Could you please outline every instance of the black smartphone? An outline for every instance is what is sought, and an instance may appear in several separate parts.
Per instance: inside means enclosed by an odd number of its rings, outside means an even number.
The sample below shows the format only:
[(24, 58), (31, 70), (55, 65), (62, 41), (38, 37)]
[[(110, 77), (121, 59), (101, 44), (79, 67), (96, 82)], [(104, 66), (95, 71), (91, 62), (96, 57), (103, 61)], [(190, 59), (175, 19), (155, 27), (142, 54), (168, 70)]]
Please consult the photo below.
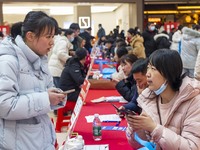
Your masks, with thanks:
[(111, 103), (114, 108), (119, 112), (123, 110), (119, 110), (119, 108), (115, 105)]
[(126, 109), (120, 110), (117, 106), (111, 103), (112, 105), (118, 112), (123, 113), (127, 115), (129, 114), (133, 115), (137, 115), (138, 114), (133, 111), (128, 109)]

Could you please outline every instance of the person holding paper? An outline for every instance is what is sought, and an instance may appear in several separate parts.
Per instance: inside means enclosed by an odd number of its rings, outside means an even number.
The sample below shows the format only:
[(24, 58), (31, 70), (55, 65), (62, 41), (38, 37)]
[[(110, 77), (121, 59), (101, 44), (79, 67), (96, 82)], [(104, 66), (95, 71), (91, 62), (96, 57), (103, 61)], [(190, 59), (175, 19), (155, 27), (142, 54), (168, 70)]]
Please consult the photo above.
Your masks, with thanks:
[(128, 129), (127, 127), (126, 133), (128, 141), (133, 148), (136, 149), (140, 148), (141, 146), (135, 139), (135, 133), (137, 133), (142, 140), (153, 141), (156, 145), (157, 150), (163, 149), (161, 150), (200, 150), (200, 132), (198, 132), (200, 129), (200, 116), (199, 118), (200, 110), (200, 82), (193, 78), (190, 78), (182, 74), (182, 70), (183, 66), (182, 61), (178, 52), (167, 49), (160, 49), (152, 53), (149, 58), (149, 63), (147, 69), (147, 74), (146, 74), (148, 86), (139, 96), (137, 100), (138, 104), (142, 109), (141, 115), (127, 115)]

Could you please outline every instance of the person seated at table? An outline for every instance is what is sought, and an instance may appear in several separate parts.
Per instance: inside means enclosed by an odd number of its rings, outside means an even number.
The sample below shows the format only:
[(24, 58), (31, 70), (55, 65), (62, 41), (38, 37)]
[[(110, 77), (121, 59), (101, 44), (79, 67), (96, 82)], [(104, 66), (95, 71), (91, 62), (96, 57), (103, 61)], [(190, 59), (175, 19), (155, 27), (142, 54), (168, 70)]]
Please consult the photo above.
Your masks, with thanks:
[(127, 47), (127, 45), (125, 41), (126, 40), (119, 38), (121, 39), (117, 39), (115, 42), (115, 47), (114, 51), (116, 54), (117, 49), (121, 47)]
[[(139, 93), (140, 95), (142, 91), (146, 88), (147, 88), (148, 84), (147, 86), (147, 80), (146, 75), (148, 62), (148, 58), (139, 58), (134, 64), (132, 68), (131, 73), (130, 73), (133, 78), (134, 81), (136, 82), (137, 90), (134, 91), (132, 95), (133, 95), (131, 99), (129, 100), (130, 102), (126, 104), (122, 105), (124, 106), (119, 107), (120, 110), (122, 110), (126, 109), (131, 110), (139, 114), (141, 113), (141, 108), (137, 106), (137, 101), (136, 101), (138, 97)], [(121, 117), (124, 117), (124, 114), (118, 112)]]
[(118, 71), (112, 74), (111, 73), (111, 77), (112, 81), (119, 82), (121, 80), (126, 78), (127, 77), (124, 73), (122, 69), (122, 66), (120, 64), (120, 60), (122, 57), (123, 56), (127, 54), (128, 54), (128, 49), (127, 51), (126, 47), (122, 47), (118, 48), (115, 54), (114, 59), (117, 63), (117, 67), (116, 70)]
[(130, 101), (134, 95), (137, 90), (136, 83), (131, 72), (132, 67), (135, 62), (136, 62), (137, 58), (135, 55), (131, 54), (127, 54), (123, 56), (122, 56), (120, 64), (122, 67), (122, 69), (124, 73), (127, 77), (128, 78), (123, 79), (117, 83), (115, 87), (116, 89), (125, 100)]
[(128, 127), (126, 131), (127, 138), (130, 145), (135, 149), (142, 147), (135, 139), (135, 132), (144, 140), (150, 141), (156, 143), (156, 149), (169, 150), (200, 150), (200, 116), (199, 118), (200, 111), (200, 82), (194, 78), (190, 78), (186, 76), (182, 73), (183, 66), (181, 58), (177, 51), (172, 51), (169, 49), (162, 49), (153, 52), (150, 56), (146, 74), (148, 86), (139, 96), (137, 100), (138, 104), (142, 109), (141, 115), (127, 115), (126, 118), (128, 123)]
[(111, 58), (114, 56), (114, 48), (113, 44), (114, 40), (113, 39), (109, 39), (105, 41), (105, 49), (103, 50), (103, 54), (102, 55), (103, 59), (106, 58), (110, 59)]
[(81, 85), (82, 85), (84, 81), (86, 76), (86, 72), (84, 70), (84, 65), (86, 58), (87, 54), (87, 50), (83, 48), (78, 48), (75, 53), (75, 57), (74, 55), (73, 57), (68, 59), (65, 65), (64, 71), (63, 69), (60, 79), (59, 86), (63, 91), (72, 90), (70, 89), (75, 89), (75, 92), (71, 93), (68, 94), (68, 100), (71, 101), (76, 102), (79, 95), (81, 89)]

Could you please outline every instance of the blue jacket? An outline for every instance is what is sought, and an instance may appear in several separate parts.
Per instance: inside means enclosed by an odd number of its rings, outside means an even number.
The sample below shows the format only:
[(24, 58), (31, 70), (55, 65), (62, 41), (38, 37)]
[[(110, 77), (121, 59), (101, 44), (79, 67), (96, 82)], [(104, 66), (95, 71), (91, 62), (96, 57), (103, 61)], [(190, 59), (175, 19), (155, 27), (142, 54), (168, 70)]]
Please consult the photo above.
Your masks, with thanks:
[(13, 150), (54, 150), (55, 136), (55, 130), (51, 121), (47, 113), (51, 111), (49, 96), (47, 92), (47, 89), (53, 86), (52, 78), (49, 73), (47, 65), (47, 56), (40, 57), (33, 52), (24, 42), (19, 35), (15, 40), (16, 45), (8, 38), (4, 39), (0, 46), (0, 113), (0, 149)]

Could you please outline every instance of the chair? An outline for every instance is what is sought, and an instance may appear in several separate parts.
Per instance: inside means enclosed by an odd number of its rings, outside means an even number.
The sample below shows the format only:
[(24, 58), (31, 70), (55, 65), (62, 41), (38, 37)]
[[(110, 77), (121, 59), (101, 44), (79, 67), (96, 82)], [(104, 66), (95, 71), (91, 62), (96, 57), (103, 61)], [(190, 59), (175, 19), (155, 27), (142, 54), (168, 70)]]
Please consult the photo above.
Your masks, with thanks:
[[(71, 115), (64, 116), (66, 115), (63, 115), (69, 111), (71, 111), (73, 113), (74, 108), (76, 104), (76, 100), (74, 103), (74, 101), (70, 101), (68, 100), (65, 106), (65, 107), (58, 109), (57, 114), (56, 128), (56, 132), (61, 132), (61, 128), (65, 126), (68, 126), (69, 122), (70, 124)], [(90, 86), (90, 82), (87, 80), (85, 80), (82, 87), (79, 95), (82, 99), (84, 101), (86, 97)]]
[(65, 116), (66, 113), (70, 111), (71, 111), (72, 113), (75, 106), (76, 102), (69, 101), (68, 100), (65, 106), (66, 107), (61, 108), (57, 110), (57, 114), (56, 129), (55, 127), (56, 132), (61, 132), (61, 128), (65, 126), (69, 126), (68, 125), (70, 121), (71, 115), (67, 115)]

